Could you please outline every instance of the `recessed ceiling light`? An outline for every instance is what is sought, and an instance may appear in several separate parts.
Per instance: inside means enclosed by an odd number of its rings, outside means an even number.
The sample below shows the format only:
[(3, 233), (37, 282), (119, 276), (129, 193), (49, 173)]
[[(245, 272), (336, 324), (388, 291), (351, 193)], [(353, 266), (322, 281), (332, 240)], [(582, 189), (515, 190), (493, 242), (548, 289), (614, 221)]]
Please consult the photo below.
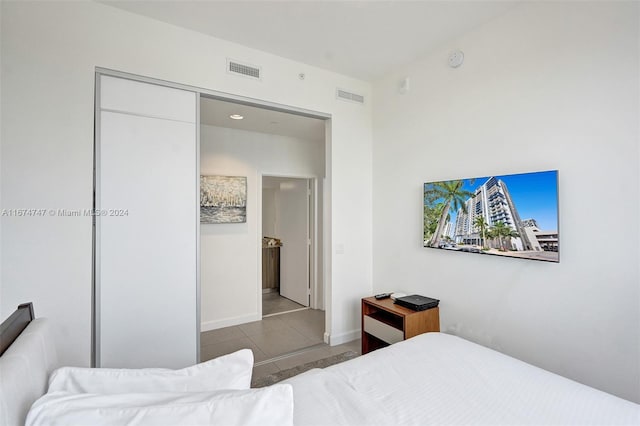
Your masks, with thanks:
[(233, 114), (228, 117), (235, 120), (242, 120), (244, 117), (242, 115), (238, 114)]

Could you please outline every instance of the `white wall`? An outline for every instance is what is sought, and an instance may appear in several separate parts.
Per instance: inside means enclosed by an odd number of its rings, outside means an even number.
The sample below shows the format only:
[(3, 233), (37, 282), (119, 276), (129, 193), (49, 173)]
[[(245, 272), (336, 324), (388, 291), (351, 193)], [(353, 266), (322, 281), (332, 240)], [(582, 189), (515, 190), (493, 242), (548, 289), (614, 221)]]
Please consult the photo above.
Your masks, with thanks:
[[(456, 334), (597, 388), (640, 402), (640, 337), (638, 249), (639, 185), (638, 119), (639, 113), (638, 3), (574, 3), (544, 2), (524, 5), (432, 52), (429, 56), (374, 83), (374, 291), (393, 289), (415, 292), (441, 299), (441, 330)], [(447, 252), (422, 248), (422, 182), (543, 170), (559, 168), (560, 264)], [(454, 70), (447, 66), (448, 53), (455, 48), (464, 50), (465, 64)], [(410, 76), (410, 92), (401, 96), (397, 91), (399, 80)]]
[(247, 176), (247, 222), (242, 224), (227, 224), (201, 225), (201, 256), (202, 330), (209, 330), (261, 319), (261, 284), (262, 272), (257, 265), (262, 252), (260, 227), (263, 218), (258, 215), (262, 181), (262, 175), (323, 178), (325, 166), (324, 157), (324, 144), (295, 138), (210, 126), (201, 126), (201, 175), (214, 175)]
[[(329, 279), (335, 287), (331, 301), (336, 311), (329, 331), (340, 336), (358, 329), (357, 298), (371, 292), (371, 135), (370, 84), (132, 14), (94, 2), (53, 2), (1, 2), (2, 13), (2, 124), (1, 190), (4, 208), (82, 209), (91, 207), (92, 187), (93, 104), (94, 70), (98, 66), (324, 112), (332, 115), (332, 170), (335, 187), (331, 192), (332, 226), (330, 233), (333, 240), (347, 230), (355, 249), (333, 259), (333, 272)], [(2, 297), (0, 316), (6, 316), (19, 302), (33, 300), (38, 315), (53, 319), (61, 362), (74, 365), (88, 365), (90, 360), (91, 300), (91, 224), (90, 217), (2, 217)], [(261, 66), (265, 77), (259, 82), (226, 74), (226, 57)], [(365, 106), (336, 101), (335, 87), (343, 87), (362, 94), (369, 100)], [(298, 72), (307, 73), (304, 82), (297, 78)]]

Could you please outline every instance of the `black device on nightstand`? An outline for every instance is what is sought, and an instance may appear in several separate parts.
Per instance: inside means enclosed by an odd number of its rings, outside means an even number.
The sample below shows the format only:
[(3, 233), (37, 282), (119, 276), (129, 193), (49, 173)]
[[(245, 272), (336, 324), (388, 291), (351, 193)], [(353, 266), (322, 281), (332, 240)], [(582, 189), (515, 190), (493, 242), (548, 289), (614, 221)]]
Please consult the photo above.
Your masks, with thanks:
[(395, 303), (401, 306), (403, 306), (416, 311), (422, 311), (428, 309), (437, 307), (439, 303), (439, 300), (419, 295), (410, 295), (394, 299)]

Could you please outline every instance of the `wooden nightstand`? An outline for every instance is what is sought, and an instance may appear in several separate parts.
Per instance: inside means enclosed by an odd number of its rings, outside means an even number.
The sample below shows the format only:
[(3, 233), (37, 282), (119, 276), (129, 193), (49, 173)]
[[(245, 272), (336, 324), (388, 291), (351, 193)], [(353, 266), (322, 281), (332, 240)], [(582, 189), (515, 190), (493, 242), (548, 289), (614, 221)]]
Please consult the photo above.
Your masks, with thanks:
[(416, 311), (394, 304), (392, 298), (377, 300), (373, 297), (362, 298), (362, 355), (372, 351), (426, 332), (440, 332), (439, 321), (439, 307), (433, 308), (422, 311)]

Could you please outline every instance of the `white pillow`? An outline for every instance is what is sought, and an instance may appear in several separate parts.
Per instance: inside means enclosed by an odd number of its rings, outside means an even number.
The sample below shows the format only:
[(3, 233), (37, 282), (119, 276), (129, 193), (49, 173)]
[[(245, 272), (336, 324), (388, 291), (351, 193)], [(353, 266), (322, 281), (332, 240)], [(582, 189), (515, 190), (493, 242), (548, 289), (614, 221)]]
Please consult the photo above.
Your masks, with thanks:
[(146, 369), (122, 369), (63, 367), (54, 371), (49, 380), (48, 392), (59, 392), (107, 394), (157, 392), (203, 392), (227, 389), (249, 389), (250, 385), (253, 365), (253, 352), (247, 348), (242, 350), (182, 369), (176, 370), (154, 368)]
[(34, 403), (27, 417), (26, 426), (59, 425), (69, 426), (78, 425), (151, 425), (155, 426), (168, 425), (239, 425), (282, 426), (293, 425), (293, 392), (290, 384), (277, 384), (272, 386), (258, 389), (219, 391), (203, 393), (138, 393), (103, 395), (89, 394), (76, 394), (65, 392), (48, 393)]

